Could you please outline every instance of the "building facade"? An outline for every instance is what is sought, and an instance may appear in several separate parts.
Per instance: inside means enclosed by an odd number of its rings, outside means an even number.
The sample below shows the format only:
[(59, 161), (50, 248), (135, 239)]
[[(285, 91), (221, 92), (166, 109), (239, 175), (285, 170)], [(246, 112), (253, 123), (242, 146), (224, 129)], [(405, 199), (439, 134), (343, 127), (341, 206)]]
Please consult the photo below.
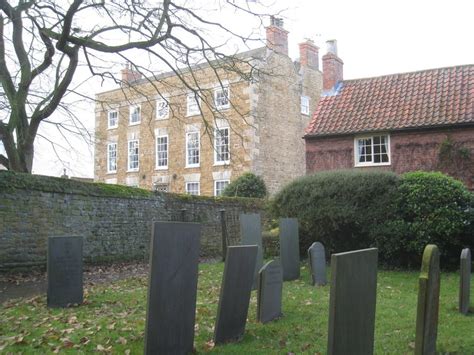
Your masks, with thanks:
[(329, 46), (329, 53), (323, 57), (323, 96), (318, 104), (305, 135), (306, 147), (307, 173), (341, 169), (381, 169), (402, 173), (418, 170), (444, 172), (464, 182), (468, 188), (474, 189), (474, 65), (466, 65), (352, 80), (342, 80), (342, 62), (338, 57), (334, 46)]
[[(218, 67), (206, 65), (194, 67), (192, 71), (182, 74), (187, 81), (196, 83), (191, 91), (174, 73), (161, 74), (152, 79), (144, 79), (130, 69), (122, 70), (122, 81), (128, 84), (114, 90), (98, 94), (96, 108), (95, 180), (163, 191), (213, 196), (221, 193), (228, 183), (246, 172), (252, 172), (263, 178), (270, 193), (276, 192), (281, 186), (295, 178), (305, 174), (305, 151), (302, 136), (321, 93), (322, 75), (318, 68), (318, 48), (310, 41), (300, 44), (300, 60), (294, 63), (288, 56), (287, 31), (283, 29), (281, 21), (272, 20), (272, 24), (267, 29), (267, 46), (237, 55), (241, 60), (241, 73), (226, 70), (224, 65)], [(249, 75), (256, 67), (258, 71), (258, 77)]]

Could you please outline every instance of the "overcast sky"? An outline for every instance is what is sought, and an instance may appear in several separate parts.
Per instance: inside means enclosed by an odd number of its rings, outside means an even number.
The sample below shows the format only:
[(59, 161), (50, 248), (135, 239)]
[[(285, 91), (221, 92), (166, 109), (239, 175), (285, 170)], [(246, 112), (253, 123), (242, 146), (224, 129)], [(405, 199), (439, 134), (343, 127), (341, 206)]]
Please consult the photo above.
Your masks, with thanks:
[[(337, 39), (339, 56), (344, 62), (344, 78), (349, 79), (376, 76), (387, 74), (474, 63), (474, 0), (453, 0), (449, 1), (433, 0), (342, 0), (323, 1), (307, 0), (296, 0), (290, 1), (276, 0), (273, 5), (279, 9), (290, 6), (284, 14), (285, 27), (289, 32), (289, 42), (290, 56), (295, 60), (298, 56), (298, 43), (307, 38), (313, 39), (320, 48), (320, 57), (326, 52), (325, 41), (329, 39)], [(35, 173), (58, 176), (62, 173), (63, 165), (67, 166), (70, 175), (93, 177), (93, 149), (77, 142), (78, 151), (69, 151), (60, 162), (46, 142), (39, 142), (36, 147), (36, 155), (33, 169)], [(88, 127), (93, 127), (94, 109), (93, 104), (80, 110), (79, 115), (85, 116)], [(103, 90), (95, 86), (98, 92)]]

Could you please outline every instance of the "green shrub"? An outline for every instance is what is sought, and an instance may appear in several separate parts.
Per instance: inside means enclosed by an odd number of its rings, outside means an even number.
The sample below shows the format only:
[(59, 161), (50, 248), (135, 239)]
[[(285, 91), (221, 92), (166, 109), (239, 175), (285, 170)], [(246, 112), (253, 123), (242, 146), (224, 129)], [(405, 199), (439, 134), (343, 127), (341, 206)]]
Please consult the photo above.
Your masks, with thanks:
[(245, 197), (262, 198), (266, 196), (267, 192), (263, 179), (251, 173), (245, 173), (239, 177), (228, 185), (223, 192), (223, 196), (234, 197)]
[(305, 252), (312, 242), (321, 241), (329, 252), (338, 252), (369, 247), (374, 244), (374, 231), (388, 218), (393, 216), (398, 180), (397, 175), (390, 172), (376, 171), (343, 170), (318, 173), (298, 179), (283, 188), (272, 200), (271, 211), (274, 216), (285, 217), (295, 217), (299, 219), (300, 227), (300, 242), (301, 252)]
[(396, 203), (397, 218), (388, 221), (380, 226), (376, 239), (382, 260), (392, 264), (400, 264), (400, 266), (419, 266), (422, 253), (426, 244), (436, 244), (440, 250), (443, 267), (454, 267), (458, 265), (460, 252), (463, 246), (472, 246), (473, 203), (473, 196), (461, 182), (439, 172), (419, 172), (407, 173), (401, 176)]
[(419, 268), (424, 247), (428, 244), (437, 244), (441, 253), (441, 264), (443, 268), (458, 267), (460, 251), (464, 247), (474, 248), (474, 197), (461, 182), (440, 173), (426, 172), (410, 172), (399, 177), (391, 172), (361, 171), (350, 170), (319, 173), (296, 180), (282, 189), (271, 202), (271, 212), (274, 217), (297, 217), (300, 223), (300, 246), (303, 254), (313, 241), (322, 241), (329, 253), (365, 248), (373, 246), (379, 247), (379, 262), (392, 267), (410, 267)]

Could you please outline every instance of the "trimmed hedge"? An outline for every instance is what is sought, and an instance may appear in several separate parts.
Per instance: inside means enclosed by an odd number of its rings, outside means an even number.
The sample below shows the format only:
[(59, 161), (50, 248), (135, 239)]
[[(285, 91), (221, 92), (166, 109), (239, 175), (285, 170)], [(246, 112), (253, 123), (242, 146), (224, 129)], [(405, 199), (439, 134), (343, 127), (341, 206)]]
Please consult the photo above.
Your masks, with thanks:
[(321, 241), (330, 253), (366, 248), (374, 246), (379, 247), (379, 258), (382, 263), (395, 267), (419, 267), (424, 246), (429, 243), (436, 243), (441, 250), (443, 266), (449, 267), (458, 265), (459, 254), (463, 246), (472, 246), (473, 205), (473, 196), (462, 183), (440, 173), (414, 172), (400, 176), (386, 171), (372, 171), (346, 170), (319, 173), (296, 180), (283, 188), (271, 202), (271, 210), (273, 217), (297, 217), (300, 223), (300, 245), (303, 256), (312, 242)]

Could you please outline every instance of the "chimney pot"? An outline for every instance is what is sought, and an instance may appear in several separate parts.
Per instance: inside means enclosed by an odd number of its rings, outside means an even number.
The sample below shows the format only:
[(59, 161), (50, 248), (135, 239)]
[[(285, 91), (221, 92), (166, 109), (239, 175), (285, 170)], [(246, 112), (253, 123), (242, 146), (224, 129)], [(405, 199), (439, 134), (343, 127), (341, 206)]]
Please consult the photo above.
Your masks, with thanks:
[(309, 39), (304, 42), (299, 44), (300, 58), (300, 62), (302, 67), (307, 67), (318, 70), (319, 68), (319, 49), (312, 40)]
[(121, 73), (122, 85), (126, 84), (130, 84), (142, 78), (142, 74), (139, 72), (132, 69), (130, 64), (128, 63), (127, 63), (125, 68), (121, 70)]
[(323, 65), (323, 92), (330, 92), (335, 89), (336, 85), (343, 80), (343, 62), (337, 55), (337, 41), (335, 40), (326, 41), (328, 53), (324, 55), (322, 59)]
[(288, 56), (288, 32), (283, 27), (283, 19), (271, 16), (270, 26), (266, 27), (266, 31), (267, 47), (273, 51)]
[(330, 53), (331, 53), (337, 56), (337, 40), (328, 40), (327, 42), (326, 40), (327, 52)]

